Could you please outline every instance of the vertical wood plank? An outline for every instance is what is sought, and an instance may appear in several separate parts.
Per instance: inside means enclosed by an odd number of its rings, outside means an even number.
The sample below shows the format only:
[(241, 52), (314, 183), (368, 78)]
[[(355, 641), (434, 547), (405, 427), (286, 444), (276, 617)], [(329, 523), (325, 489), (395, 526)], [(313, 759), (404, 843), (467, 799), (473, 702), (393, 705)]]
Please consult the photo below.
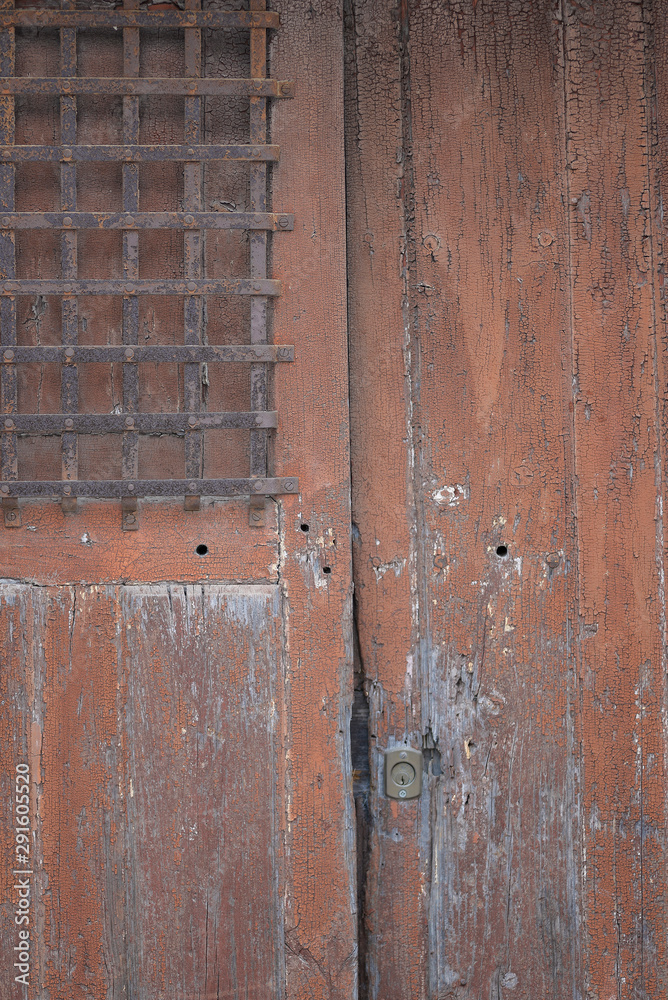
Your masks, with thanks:
[(383, 749), (400, 740), (422, 749), (421, 689), (417, 679), (418, 645), (417, 576), (413, 472), (414, 457), (412, 419), (413, 344), (410, 340), (405, 201), (411, 180), (405, 135), (405, 93), (402, 84), (402, 60), (408, 55), (393, 4), (351, 3), (347, 11), (346, 146), (348, 233), (351, 442), (353, 517), (356, 529), (353, 545), (356, 615), (366, 698), (370, 709), (369, 727), (371, 776), (369, 845), (363, 907), (359, 929), (364, 965), (361, 971), (362, 996), (427, 996), (427, 897), (424, 891), (429, 857), (421, 848), (422, 813), (420, 800), (400, 805), (383, 796)]
[(275, 396), (280, 423), (273, 462), (277, 475), (299, 474), (301, 497), (279, 500), (281, 543), (280, 579), (285, 601), (285, 665), (288, 696), (285, 740), (287, 804), (285, 836), (287, 997), (353, 998), (356, 991), (354, 840), (348, 731), (352, 696), (351, 598), (348, 395), (346, 326), (344, 164), (342, 105), (343, 61), (342, 4), (337, 0), (282, 0), (271, 5), (280, 13), (281, 27), (270, 39), (270, 68), (273, 78), (298, 80), (298, 96), (291, 102), (276, 102), (272, 108), (271, 135), (281, 140), (281, 161), (271, 170), (274, 207), (295, 212), (295, 232), (272, 239), (273, 274), (283, 281), (283, 292), (273, 307), (273, 336), (275, 343), (295, 343), (299, 361), (287, 372), (274, 372)]
[[(352, 257), (353, 317), (360, 369), (352, 379), (353, 400), (361, 399), (365, 380), (376, 386), (377, 424), (367, 419), (372, 400), (357, 404), (364, 435), (353, 460), (354, 518), (361, 535), (356, 574), (383, 609), (375, 614), (372, 597), (360, 595), (360, 639), (367, 632), (372, 735), (380, 749), (403, 737), (425, 749), (425, 792), (417, 804), (388, 803), (380, 793), (383, 770), (377, 765), (368, 905), (376, 925), (369, 941), (369, 996), (422, 996), (496, 996), (515, 989), (530, 995), (560, 997), (578, 990), (581, 979), (579, 940), (578, 770), (573, 716), (575, 689), (568, 623), (573, 578), (568, 486), (572, 470), (567, 220), (564, 208), (564, 134), (560, 35), (553, 5), (437, 3), (420, 0), (399, 5), (394, 33), (375, 32), (378, 5), (354, 4), (358, 57), (358, 118), (349, 147), (351, 159), (366, 148), (368, 185), (358, 194), (360, 209), (377, 223), (366, 232), (368, 263)], [(399, 458), (389, 495), (402, 495), (402, 462), (413, 477), (399, 522), (409, 537), (411, 517), (416, 516), (414, 605), (420, 628), (411, 659), (393, 645), (396, 634), (408, 637), (407, 602), (393, 603), (391, 574), (411, 571), (411, 545), (394, 543), (395, 523), (375, 526), (368, 464), (391, 449)], [(394, 300), (382, 275), (387, 252), (382, 220), (395, 218), (399, 199), (403, 224), (395, 226), (395, 274), (402, 275), (406, 408), (397, 375), (381, 391), (374, 354), (375, 330)], [(375, 536), (399, 550), (374, 564)], [(421, 879), (405, 879), (399, 855), (416, 860)], [(421, 983), (411, 966), (421, 949), (430, 957)], [(395, 192), (377, 182), (385, 158), (384, 176), (398, 175)], [(408, 410), (414, 466), (400, 417)], [(418, 931), (418, 948), (406, 947), (407, 927)], [(365, 315), (358, 303), (374, 294)], [(391, 863), (391, 838), (401, 842)]]
[(587, 855), (588, 979), (593, 997), (663, 996), (667, 989), (665, 843), (666, 748), (662, 717), (665, 706), (665, 629), (663, 584), (662, 471), (657, 404), (665, 392), (664, 359), (657, 356), (655, 277), (660, 264), (660, 232), (656, 230), (657, 191), (652, 182), (652, 38), (640, 4), (620, 1), (612, 5), (597, 2), (565, 5), (568, 154), (575, 372), (574, 397), (575, 409), (580, 641), (579, 654), (583, 700), (584, 818)]

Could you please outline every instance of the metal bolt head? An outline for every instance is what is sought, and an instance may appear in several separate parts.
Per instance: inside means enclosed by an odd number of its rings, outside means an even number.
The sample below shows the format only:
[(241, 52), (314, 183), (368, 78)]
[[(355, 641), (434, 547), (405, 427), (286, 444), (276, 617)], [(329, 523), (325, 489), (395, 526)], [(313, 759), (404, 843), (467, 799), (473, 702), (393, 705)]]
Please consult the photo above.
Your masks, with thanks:
[(407, 753), (404, 751), (400, 753), (400, 757), (403, 759), (406, 759), (407, 757)]
[(10, 510), (5, 512), (5, 519), (8, 521), (12, 521), (16, 519), (16, 514), (14, 510)]
[(133, 483), (128, 483), (127, 487), (129, 492), (134, 492), (134, 490), (135, 488)]
[(252, 287), (254, 291), (259, 292), (261, 289), (261, 284), (257, 282), (255, 282)]
[(71, 359), (74, 357), (75, 353), (74, 349), (70, 347), (65, 350), (65, 356), (67, 359)]
[(14, 357), (14, 351), (12, 350), (5, 350), (3, 356), (6, 361), (11, 361)]
[(190, 291), (195, 291), (197, 287), (197, 285), (195, 281), (189, 281), (187, 284), (187, 289)]
[(407, 796), (407, 792), (405, 789), (401, 789), (399, 792), (399, 796), (400, 798), (404, 798)]
[(14, 421), (11, 419), (5, 419), (4, 424), (5, 428), (9, 430), (13, 429), (15, 425), (14, 426)]
[(2, 223), (3, 227), (9, 227), (10, 223), (10, 218), (6, 216), (2, 218)]
[(135, 422), (133, 417), (126, 417), (125, 421), (125, 425), (130, 428), (134, 427)]
[(190, 427), (194, 427), (197, 425), (198, 421), (196, 417), (192, 416), (188, 418), (188, 423)]
[(135, 219), (131, 216), (127, 216), (124, 221), (125, 226), (131, 226), (131, 227), (135, 225)]
[(126, 349), (125, 354), (126, 359), (130, 360), (134, 358), (134, 351), (131, 349)]
[(71, 486), (67, 485), (66, 484), (63, 488), (63, 492), (66, 496), (67, 495), (71, 494)]
[(0, 488), (0, 492), (4, 494), (8, 494), (9, 492), (9, 486), (3, 484)]
[(74, 425), (74, 422), (72, 418), (69, 418), (65, 419), (65, 427), (68, 429), (72, 429)]
[(72, 155), (72, 150), (69, 148), (64, 148), (62, 152), (63, 156), (63, 159), (71, 159)]
[(63, 287), (63, 293), (68, 294), (72, 292), (72, 286), (70, 283), (66, 283)]
[(63, 225), (67, 227), (69, 227), (72, 225), (72, 221), (71, 217), (67, 216), (63, 218)]
[(283, 216), (279, 218), (278, 223), (280, 228), (286, 229), (289, 225), (289, 221), (288, 217), (284, 216)]
[(126, 523), (129, 524), (135, 524), (136, 522), (136, 516), (133, 514), (129, 513), (125, 513), (124, 518)]
[(285, 479), (283, 484), (285, 489), (289, 492), (293, 490), (295, 485), (293, 480), (289, 479)]
[(547, 555), (545, 559), (546, 563), (550, 569), (555, 569), (560, 564), (561, 558), (560, 553), (556, 552), (552, 552)]
[(184, 223), (187, 225), (192, 225), (194, 222), (194, 218), (191, 214), (187, 214), (184, 219)]
[(260, 493), (264, 490), (263, 489), (264, 485), (262, 481), (257, 481), (253, 486), (254, 491)]

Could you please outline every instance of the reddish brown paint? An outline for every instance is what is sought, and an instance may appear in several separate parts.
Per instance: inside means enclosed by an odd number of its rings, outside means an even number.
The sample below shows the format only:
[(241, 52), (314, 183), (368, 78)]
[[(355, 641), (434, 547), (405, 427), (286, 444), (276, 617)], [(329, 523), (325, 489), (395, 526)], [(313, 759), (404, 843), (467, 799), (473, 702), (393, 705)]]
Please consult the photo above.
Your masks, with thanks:
[[(299, 342), (300, 363), (272, 376), (280, 426), (272, 443), (276, 472), (300, 476), (301, 497), (270, 502), (264, 529), (249, 528), (247, 502), (204, 503), (191, 513), (175, 502), (140, 502), (140, 530), (122, 533), (119, 504), (82, 503), (66, 517), (57, 504), (25, 504), (22, 528), (3, 536), (0, 575), (5, 579), (0, 632), (11, 666), (1, 689), (12, 701), (16, 743), (3, 749), (4, 774), (26, 751), (24, 728), (33, 717), (39, 846), (43, 856), (33, 983), (56, 999), (84, 991), (92, 997), (276, 997), (353, 998), (356, 978), (354, 856), (348, 729), (351, 697), (351, 582), (345, 302), (341, 11), (338, 3), (286, 4), (271, 44), (272, 77), (287, 69), (301, 87), (291, 113), (275, 110), (271, 133), (279, 138), (285, 160), (273, 172), (273, 206), (296, 212), (295, 233), (275, 235), (272, 270), (284, 285), (273, 320), (273, 342)], [(84, 278), (122, 277), (121, 233), (79, 233), (79, 272)], [(181, 199), (181, 167), (166, 163), (140, 166), (140, 211), (177, 210)], [(180, 278), (183, 241), (179, 232), (141, 233), (140, 274), (147, 278)], [(140, 75), (184, 75), (183, 35), (169, 31), (141, 36)], [(59, 210), (58, 166), (47, 164), (20, 168), (16, 210)], [(222, 162), (206, 166), (207, 210), (221, 211), (247, 200), (248, 165)], [(213, 277), (248, 273), (248, 248), (242, 232), (218, 229), (207, 238), (205, 269)], [(122, 75), (123, 56), (120, 34), (82, 32), (78, 70), (84, 75)], [(141, 110), (141, 143), (182, 141), (183, 101), (155, 96)], [(183, 376), (177, 365), (146, 369), (139, 409), (168, 411), (183, 408)], [(18, 238), (20, 274), (59, 278), (59, 234), (26, 232)], [(206, 438), (204, 475), (247, 474), (248, 434), (235, 432)], [(205, 44), (206, 74), (248, 75), (248, 34), (232, 31)], [(120, 311), (117, 301), (81, 298), (82, 343), (120, 343)], [(103, 212), (120, 199), (120, 169), (103, 163), (82, 174), (77, 209)], [(140, 335), (155, 343), (183, 340), (182, 310), (156, 298), (140, 302)], [(59, 302), (34, 303), (27, 299), (18, 306), (21, 343), (60, 342)], [(100, 365), (81, 377), (80, 408), (109, 412), (120, 400), (121, 368)], [(229, 343), (249, 327), (247, 305), (231, 297), (208, 299), (210, 342)], [(108, 102), (79, 98), (79, 141), (119, 143), (120, 119), (108, 113)], [(17, 39), (17, 74), (58, 74), (57, 33), (40, 32), (39, 42)], [(139, 450), (140, 475), (178, 476), (183, 466), (183, 442), (149, 438)], [(39, 96), (17, 114), (17, 143), (38, 141), (58, 128), (58, 104)], [(206, 142), (233, 140), (249, 126), (243, 102), (227, 99), (210, 101)], [(208, 408), (248, 406), (248, 365), (227, 365), (222, 378), (210, 376)], [(19, 397), (22, 409), (59, 410), (59, 373), (25, 369)], [(79, 476), (120, 474), (117, 442), (80, 439)], [(25, 475), (60, 475), (59, 443), (22, 441)], [(14, 944), (5, 921), (2, 931), (3, 957)], [(205, 558), (194, 552), (200, 542), (210, 548)]]
[[(588, 1000), (662, 995), (666, 992), (665, 716), (661, 428), (657, 414), (666, 369), (655, 345), (664, 320), (656, 288), (661, 270), (661, 221), (654, 96), (655, 30), (665, 39), (665, 16), (658, 7), (629, 4), (416, 3), (352, 3), (348, 163), (354, 519), (360, 534), (354, 550), (360, 644), (370, 701), (372, 742), (371, 851), (366, 897), (370, 997), (440, 997), (587, 996)], [(379, 751), (396, 738), (418, 745), (434, 737), (441, 752), (442, 777), (429, 777), (420, 807), (386, 804)]]

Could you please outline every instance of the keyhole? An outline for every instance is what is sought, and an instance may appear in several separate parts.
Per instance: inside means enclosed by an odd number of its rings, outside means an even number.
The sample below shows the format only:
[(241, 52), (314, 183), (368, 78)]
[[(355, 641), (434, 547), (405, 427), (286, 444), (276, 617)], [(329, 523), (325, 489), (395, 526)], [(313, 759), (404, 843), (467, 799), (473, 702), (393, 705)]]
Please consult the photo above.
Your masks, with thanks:
[(391, 776), (396, 785), (406, 786), (412, 783), (415, 779), (415, 770), (412, 765), (406, 762), (402, 762), (396, 764), (392, 769)]

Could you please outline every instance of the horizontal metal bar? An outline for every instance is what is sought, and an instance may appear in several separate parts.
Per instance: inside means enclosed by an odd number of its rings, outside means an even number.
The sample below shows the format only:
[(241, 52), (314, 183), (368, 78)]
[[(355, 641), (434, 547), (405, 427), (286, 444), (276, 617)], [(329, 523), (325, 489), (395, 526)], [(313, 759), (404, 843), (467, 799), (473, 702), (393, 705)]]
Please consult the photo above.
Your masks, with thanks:
[(28, 77), (0, 78), (0, 95), (23, 94), (88, 95), (97, 94), (115, 96), (163, 95), (186, 96), (246, 96), (272, 98), (290, 98), (294, 96), (294, 82), (273, 79), (229, 78), (190, 78), (170, 77), (166, 78), (84, 77)]
[(130, 230), (153, 229), (239, 229), (281, 231), (287, 232), (294, 230), (294, 214), (226, 212), (150, 212), (146, 213), (38, 212), (25, 212), (0, 215), (0, 224), (3, 229), (13, 230), (54, 229), (115, 229)]
[(6, 280), (0, 282), (0, 295), (113, 295), (128, 294), (179, 295), (229, 295), (233, 294), (273, 296), (281, 294), (281, 282), (273, 279), (229, 279), (212, 279), (136, 280), (129, 282), (124, 280), (72, 279), (45, 280), (37, 279)]
[(240, 160), (254, 162), (274, 162), (279, 160), (279, 147), (275, 145), (144, 145), (83, 145), (63, 146), (31, 145), (0, 145), (0, 159), (8, 163), (25, 162), (148, 162), (179, 161), (191, 162), (217, 160)]
[(7, 481), (0, 484), (0, 497), (84, 497), (102, 499), (111, 499), (127, 497), (163, 497), (191, 495), (229, 497), (255, 495), (267, 496), (298, 493), (299, 485), (297, 477), (284, 478), (230, 479), (164, 480), (126, 480), (36, 481)]
[(162, 10), (150, 12), (124, 10), (119, 8), (115, 10), (96, 11), (30, 10), (0, 11), (0, 28), (16, 27), (87, 28), (130, 27), (157, 29), (170, 27), (177, 28), (210, 28), (227, 29), (256, 27), (274, 29), (279, 27), (279, 15), (275, 12), (227, 11), (168, 11)]
[(209, 412), (187, 413), (79, 414), (14, 414), (5, 417), (2, 427), (6, 433), (45, 435), (58, 435), (69, 432), (94, 435), (132, 431), (141, 434), (169, 434), (182, 435), (191, 430), (202, 430), (226, 428), (277, 428), (277, 411), (257, 412)]
[(2, 349), (1, 359), (5, 364), (28, 363), (55, 363), (68, 364), (125, 362), (130, 363), (205, 363), (228, 362), (238, 363), (251, 362), (269, 363), (294, 361), (294, 345), (283, 345), (256, 344), (252, 345), (152, 346), (42, 346), (14, 346)]

